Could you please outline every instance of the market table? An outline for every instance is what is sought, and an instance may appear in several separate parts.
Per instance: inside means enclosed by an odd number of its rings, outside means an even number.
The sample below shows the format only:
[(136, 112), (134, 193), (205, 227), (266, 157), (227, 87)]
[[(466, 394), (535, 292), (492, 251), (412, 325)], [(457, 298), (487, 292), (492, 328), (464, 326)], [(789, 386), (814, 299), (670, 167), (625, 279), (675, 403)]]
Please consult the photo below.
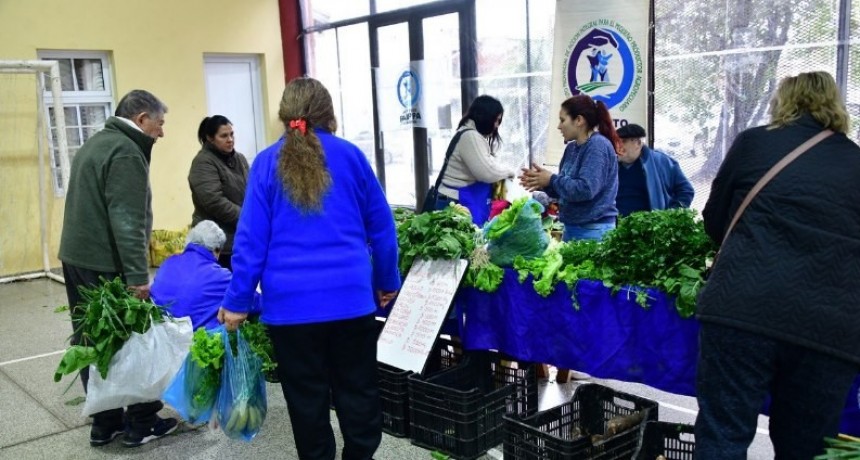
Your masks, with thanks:
[[(573, 306), (571, 291), (561, 282), (546, 299), (535, 292), (530, 278), (520, 284), (515, 270), (505, 269), (504, 279), (497, 292), (490, 294), (471, 288), (461, 288), (455, 300), (458, 313), (467, 317), (462, 332), (462, 340), (466, 349), (496, 349), (523, 360), (549, 364), (588, 373), (594, 377), (640, 383), (671, 393), (695, 396), (695, 367), (698, 349), (698, 322), (694, 319), (682, 319), (675, 309), (673, 297), (649, 288), (649, 306), (646, 310), (635, 302), (635, 291), (621, 290), (615, 295), (599, 281), (581, 280), (577, 286), (578, 309)], [(860, 377), (857, 377), (846, 404), (841, 431), (855, 436), (860, 435)]]

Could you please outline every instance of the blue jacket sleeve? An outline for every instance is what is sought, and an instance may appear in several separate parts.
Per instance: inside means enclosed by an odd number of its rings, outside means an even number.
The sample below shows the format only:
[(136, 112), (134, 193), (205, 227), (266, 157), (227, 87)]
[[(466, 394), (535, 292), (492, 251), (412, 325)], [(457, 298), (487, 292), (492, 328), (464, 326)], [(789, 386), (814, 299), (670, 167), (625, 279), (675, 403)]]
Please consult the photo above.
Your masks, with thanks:
[(224, 298), (223, 307), (234, 312), (253, 312), (256, 288), (261, 278), (267, 257), (267, 250), (271, 236), (272, 212), (272, 166), (274, 159), (273, 149), (279, 149), (280, 142), (261, 152), (251, 169), (246, 194), (235, 235), (232, 260), (233, 276)]
[(398, 266), (398, 243), (393, 215), (378, 181), (370, 168), (369, 164), (365, 166), (365, 182), (366, 186), (365, 201), (363, 205), (363, 220), (372, 254), (373, 266), (373, 287), (385, 291), (395, 291), (400, 289), (401, 281)]
[[(563, 174), (563, 168), (560, 167), (560, 173), (552, 176), (549, 188), (553, 190), (561, 200), (571, 202), (590, 201), (605, 187), (606, 170), (611, 168), (610, 161), (617, 161), (614, 153), (610, 155), (603, 151), (607, 147), (603, 143), (595, 142), (589, 142), (581, 153), (582, 157), (582, 165), (574, 175), (570, 176)], [(572, 142), (566, 149), (574, 148)]]
[(668, 208), (689, 208), (694, 198), (695, 191), (692, 185), (686, 177), (677, 161), (672, 161), (672, 174), (673, 180), (672, 195), (668, 204)]

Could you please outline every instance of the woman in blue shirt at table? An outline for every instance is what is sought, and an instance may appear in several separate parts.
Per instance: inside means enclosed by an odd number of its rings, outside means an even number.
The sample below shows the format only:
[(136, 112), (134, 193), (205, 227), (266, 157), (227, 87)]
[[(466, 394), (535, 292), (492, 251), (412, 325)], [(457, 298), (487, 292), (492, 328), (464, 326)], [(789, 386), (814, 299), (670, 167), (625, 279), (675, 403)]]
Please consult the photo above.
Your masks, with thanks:
[(557, 174), (534, 164), (530, 169), (523, 169), (520, 179), (521, 185), (529, 191), (544, 191), (550, 196), (559, 199), (560, 205), (559, 219), (564, 225), (564, 241), (579, 239), (600, 240), (606, 232), (614, 228), (618, 213), (615, 203), (618, 186), (618, 167), (617, 152), (621, 142), (614, 128), (614, 124), (606, 105), (601, 101), (595, 101), (587, 95), (577, 95), (565, 100), (561, 106), (558, 128), (567, 144)]
[(334, 135), (337, 125), (330, 93), (318, 80), (298, 77), (287, 84), (280, 104), (279, 117), (286, 127), (285, 136), (255, 157), (234, 243), (233, 276), (218, 317), (232, 330), (246, 319), (258, 281), (262, 289), (262, 322), (267, 324), (278, 364), (278, 374), (287, 403), (299, 459), (335, 459), (335, 439), (330, 422), (330, 401), (334, 403), (344, 441), (342, 459), (370, 460), (381, 441), (382, 417), (377, 378), (377, 325), (374, 315), (377, 306), (386, 306), (400, 288), (397, 241), (393, 216), (381, 187), (361, 149)]
[(488, 95), (480, 95), (472, 102), (466, 114), (459, 123), (458, 131), (464, 131), (453, 150), (439, 188), (440, 198), (459, 203), (469, 209), (475, 224), (481, 226), (489, 219), (493, 183), (506, 178), (514, 178), (516, 171), (512, 168), (508, 168), (495, 157), (496, 149), (502, 141), (497, 130), (502, 122), (504, 110), (500, 101)]

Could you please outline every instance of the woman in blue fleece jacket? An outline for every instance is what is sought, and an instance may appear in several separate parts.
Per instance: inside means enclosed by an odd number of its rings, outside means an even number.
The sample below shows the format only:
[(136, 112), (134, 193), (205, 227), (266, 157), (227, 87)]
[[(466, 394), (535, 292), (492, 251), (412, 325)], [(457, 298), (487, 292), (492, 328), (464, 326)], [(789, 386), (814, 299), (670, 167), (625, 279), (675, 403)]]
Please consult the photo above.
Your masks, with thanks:
[(558, 128), (567, 144), (557, 174), (533, 164), (530, 169), (523, 169), (521, 184), (529, 191), (544, 191), (550, 196), (559, 199), (560, 207), (559, 219), (564, 225), (564, 241), (579, 239), (600, 240), (606, 232), (614, 228), (618, 213), (615, 203), (618, 187), (618, 168), (617, 151), (621, 144), (608, 109), (605, 104), (586, 95), (575, 95), (561, 103)]
[(344, 440), (343, 459), (371, 459), (381, 440), (382, 419), (376, 371), (377, 325), (373, 314), (378, 306), (386, 306), (400, 288), (397, 243), (393, 216), (382, 190), (361, 149), (334, 135), (337, 124), (330, 94), (319, 81), (309, 78), (298, 78), (288, 82), (280, 104), (279, 116), (286, 128), (285, 137), (258, 154), (252, 166), (234, 243), (233, 276), (218, 317), (230, 330), (239, 326), (252, 306), (253, 294), (259, 281), (262, 292), (261, 321), (267, 325), (278, 363), (278, 370), (300, 459), (335, 459), (335, 441), (329, 418), (329, 404), (334, 402)]

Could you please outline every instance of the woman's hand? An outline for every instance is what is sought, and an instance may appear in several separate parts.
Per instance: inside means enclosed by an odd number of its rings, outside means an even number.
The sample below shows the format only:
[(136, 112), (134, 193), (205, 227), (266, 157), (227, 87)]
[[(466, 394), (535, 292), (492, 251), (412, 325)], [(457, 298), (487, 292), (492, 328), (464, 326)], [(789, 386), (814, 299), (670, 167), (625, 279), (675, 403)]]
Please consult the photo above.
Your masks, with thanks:
[(233, 312), (224, 308), (225, 307), (220, 307), (217, 316), (218, 321), (226, 326), (228, 331), (234, 331), (245, 321), (247, 317), (247, 313), (239, 313)]
[(520, 178), (520, 185), (530, 192), (537, 191), (549, 186), (552, 175), (550, 171), (533, 164), (530, 169), (523, 168)]
[(389, 291), (377, 290), (376, 293), (377, 300), (377, 304), (380, 308), (385, 309), (398, 293), (398, 291)]

